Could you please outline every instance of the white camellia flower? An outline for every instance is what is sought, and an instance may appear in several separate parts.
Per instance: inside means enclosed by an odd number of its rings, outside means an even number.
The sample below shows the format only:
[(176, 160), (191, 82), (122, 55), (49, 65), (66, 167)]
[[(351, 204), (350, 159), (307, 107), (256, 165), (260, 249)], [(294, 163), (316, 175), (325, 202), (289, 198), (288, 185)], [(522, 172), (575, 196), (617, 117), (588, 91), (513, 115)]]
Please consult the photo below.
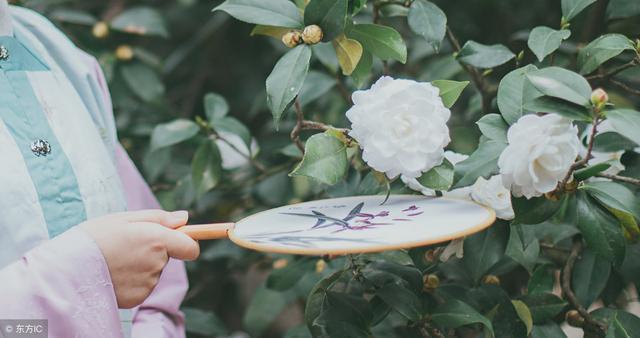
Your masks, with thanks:
[(532, 198), (554, 190), (559, 182), (565, 177), (579, 153), (581, 144), (578, 135), (578, 130), (571, 121), (556, 114), (550, 114), (542, 116), (531, 114), (522, 117), (509, 128), (507, 136), (508, 145), (500, 156), (498, 163), (504, 186), (510, 189), (514, 196)]
[(444, 155), (444, 147), (450, 142), (449, 131), (446, 124), (450, 116), (450, 112), (444, 105), (439, 95), (439, 89), (430, 84), (403, 79), (395, 79), (383, 75), (369, 90), (355, 91), (352, 97), (354, 104), (345, 114), (351, 123), (350, 135), (358, 142), (363, 151), (362, 158), (368, 165), (392, 178), (402, 175), (407, 179), (415, 178), (441, 163)]
[(222, 165), (223, 169), (228, 170), (239, 168), (249, 164), (249, 160), (248, 156), (251, 155), (255, 156), (259, 150), (257, 142), (253, 138), (251, 144), (251, 152), (240, 136), (228, 132), (220, 131), (219, 133), (220, 137), (226, 140), (227, 142), (220, 139), (216, 140), (216, 144), (219, 148), (222, 161)]
[(494, 175), (487, 180), (482, 177), (478, 178), (474, 185), (472, 186), (470, 195), (473, 200), (479, 203), (494, 209), (498, 218), (505, 220), (512, 220), (514, 217), (514, 213), (511, 202), (511, 194), (504, 186), (500, 175)]

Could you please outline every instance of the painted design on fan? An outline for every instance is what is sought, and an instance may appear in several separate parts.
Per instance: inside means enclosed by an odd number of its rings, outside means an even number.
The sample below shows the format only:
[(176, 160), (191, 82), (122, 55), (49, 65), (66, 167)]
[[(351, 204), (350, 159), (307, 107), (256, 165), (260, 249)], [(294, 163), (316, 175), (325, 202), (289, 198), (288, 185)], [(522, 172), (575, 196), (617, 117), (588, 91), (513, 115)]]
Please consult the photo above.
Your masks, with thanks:
[(317, 210), (311, 210), (311, 214), (292, 212), (285, 212), (280, 214), (302, 217), (313, 218), (317, 221), (309, 230), (331, 228), (333, 227), (338, 228), (331, 233), (336, 233), (349, 230), (358, 231), (375, 228), (379, 226), (385, 226), (392, 225), (396, 222), (405, 222), (412, 221), (412, 217), (418, 216), (424, 213), (418, 206), (412, 205), (401, 211), (401, 215), (393, 216), (387, 209), (374, 214), (363, 212), (364, 202), (360, 202), (346, 216), (341, 218), (329, 216)]

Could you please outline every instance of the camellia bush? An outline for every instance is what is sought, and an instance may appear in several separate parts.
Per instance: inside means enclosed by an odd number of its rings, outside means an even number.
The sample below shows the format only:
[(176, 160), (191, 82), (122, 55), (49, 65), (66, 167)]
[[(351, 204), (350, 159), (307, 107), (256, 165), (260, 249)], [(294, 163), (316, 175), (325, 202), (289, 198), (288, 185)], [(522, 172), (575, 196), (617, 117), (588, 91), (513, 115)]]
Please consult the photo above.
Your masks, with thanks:
[(238, 330), (253, 336), (326, 337), (565, 337), (561, 325), (584, 331), (584, 337), (640, 337), (640, 317), (625, 310), (636, 300), (640, 277), (640, 199), (640, 24), (640, 4), (637, 0), (487, 1), (368, 0), (229, 0), (214, 2), (185, 1), (79, 2), (73, 6), (25, 2), (58, 21), (79, 45), (99, 57), (110, 83), (122, 141), (139, 164), (166, 209), (190, 208), (193, 221), (232, 220), (269, 208), (305, 200), (356, 195), (418, 194), (469, 199), (495, 209), (499, 220), (484, 232), (438, 245), (384, 253), (312, 258), (249, 252), (226, 241), (203, 243), (202, 259), (188, 266), (191, 288), (185, 302), (188, 332), (194, 336), (222, 336)]

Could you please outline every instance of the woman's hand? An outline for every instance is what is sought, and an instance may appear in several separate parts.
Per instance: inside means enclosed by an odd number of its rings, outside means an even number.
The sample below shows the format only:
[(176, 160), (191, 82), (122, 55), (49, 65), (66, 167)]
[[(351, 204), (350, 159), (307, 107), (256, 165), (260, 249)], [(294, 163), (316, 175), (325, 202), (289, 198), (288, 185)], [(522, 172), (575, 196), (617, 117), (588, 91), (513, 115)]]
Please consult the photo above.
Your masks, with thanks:
[(185, 225), (188, 219), (187, 211), (168, 212), (160, 210), (144, 210), (140, 211), (113, 214), (87, 221), (78, 226), (86, 232), (93, 238), (101, 250), (109, 269), (119, 308), (132, 308), (142, 303), (149, 295), (156, 285), (163, 269), (170, 257), (182, 260), (195, 260), (199, 254), (199, 244), (186, 235), (172, 229)]

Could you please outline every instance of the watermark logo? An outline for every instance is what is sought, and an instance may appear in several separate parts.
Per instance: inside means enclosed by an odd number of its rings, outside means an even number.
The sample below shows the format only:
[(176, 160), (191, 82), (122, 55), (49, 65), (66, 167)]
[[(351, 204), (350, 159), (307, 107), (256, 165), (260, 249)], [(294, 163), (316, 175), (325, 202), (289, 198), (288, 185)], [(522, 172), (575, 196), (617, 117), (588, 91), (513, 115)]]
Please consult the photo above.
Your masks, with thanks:
[(6, 320), (0, 319), (0, 338), (48, 338), (48, 320), (31, 319), (29, 320), (26, 319), (22, 320), (18, 319)]

